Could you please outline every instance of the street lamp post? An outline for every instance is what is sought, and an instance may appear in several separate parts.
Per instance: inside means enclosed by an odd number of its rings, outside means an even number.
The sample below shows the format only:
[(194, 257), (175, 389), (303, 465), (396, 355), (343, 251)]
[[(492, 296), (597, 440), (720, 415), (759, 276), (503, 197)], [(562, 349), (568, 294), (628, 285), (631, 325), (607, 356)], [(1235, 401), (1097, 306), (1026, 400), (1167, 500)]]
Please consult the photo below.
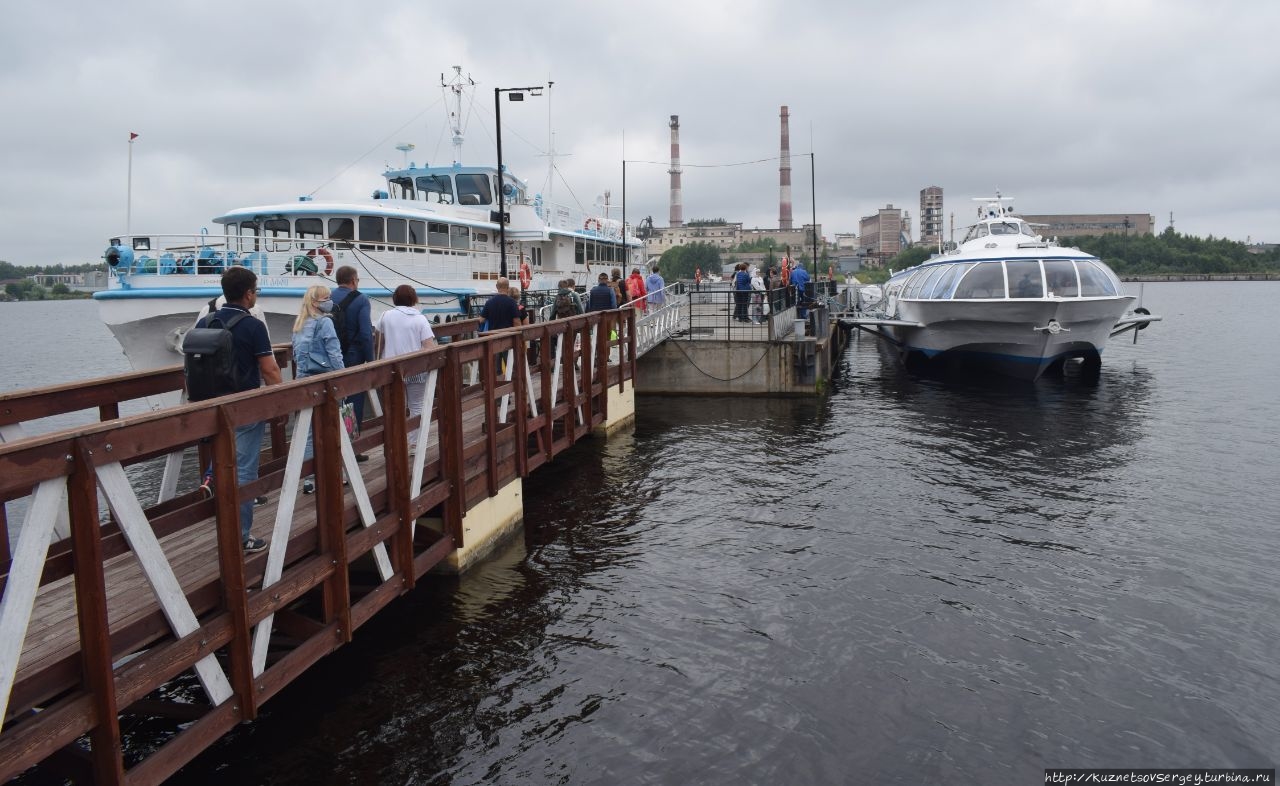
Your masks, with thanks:
[(505, 205), (505, 177), (502, 154), (500, 93), (508, 93), (509, 101), (523, 101), (525, 90), (536, 96), (542, 95), (543, 86), (516, 88), (495, 88), (495, 130), (497, 159), (499, 208), (496, 218), (499, 228), (500, 254), (500, 266), (499, 275), (504, 278), (508, 277), (505, 231), (506, 218)]

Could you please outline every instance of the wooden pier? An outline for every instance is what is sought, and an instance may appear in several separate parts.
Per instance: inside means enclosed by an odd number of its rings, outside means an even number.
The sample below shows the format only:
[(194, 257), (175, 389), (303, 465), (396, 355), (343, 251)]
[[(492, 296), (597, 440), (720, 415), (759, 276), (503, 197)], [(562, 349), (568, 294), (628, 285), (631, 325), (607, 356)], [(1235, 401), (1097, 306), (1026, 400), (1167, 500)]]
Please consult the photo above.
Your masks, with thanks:
[[(175, 400), (183, 380), (179, 367), (0, 395), (0, 501), (5, 502), (0, 538), (0, 782), (35, 767), (58, 778), (105, 784), (161, 782), (237, 724), (257, 717), (260, 707), (322, 657), (350, 640), (357, 629), (432, 569), (462, 570), (520, 523), (520, 480), (594, 431), (609, 430), (633, 418), (637, 328), (635, 311), (628, 308), (476, 336), (478, 320), (437, 326), (442, 347), (227, 397), (120, 419), (120, 403), (160, 395)], [(271, 424), (258, 480), (236, 487), (234, 428), (265, 420)], [(339, 423), (342, 398), (370, 389), (382, 406), (353, 440)], [(39, 436), (23, 436), (21, 425), (36, 418), (87, 409), (99, 411), (97, 424)], [(238, 502), (260, 496), (269, 502), (255, 511), (253, 535), (269, 540), (266, 552), (242, 553)], [(426, 375), (421, 419), (408, 419), (405, 378)], [(164, 472), (156, 500), (141, 500), (133, 476)], [(140, 719), (165, 730), (140, 744), (126, 739), (128, 725)], [(196, 487), (201, 469), (212, 460), (217, 492), (209, 499)], [(26, 503), (13, 543), (6, 512)], [(315, 496), (300, 494), (300, 479), (315, 474)], [(313, 434), (315, 459), (303, 461), (307, 431)]]

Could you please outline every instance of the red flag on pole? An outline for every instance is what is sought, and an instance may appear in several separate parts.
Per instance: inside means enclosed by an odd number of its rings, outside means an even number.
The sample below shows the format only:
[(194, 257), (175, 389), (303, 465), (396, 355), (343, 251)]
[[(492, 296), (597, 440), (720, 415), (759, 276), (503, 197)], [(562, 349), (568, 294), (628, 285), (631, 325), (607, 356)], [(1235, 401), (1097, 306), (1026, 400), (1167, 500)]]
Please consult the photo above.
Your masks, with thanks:
[(131, 142), (139, 136), (137, 133), (131, 132), (130, 133), (129, 141)]

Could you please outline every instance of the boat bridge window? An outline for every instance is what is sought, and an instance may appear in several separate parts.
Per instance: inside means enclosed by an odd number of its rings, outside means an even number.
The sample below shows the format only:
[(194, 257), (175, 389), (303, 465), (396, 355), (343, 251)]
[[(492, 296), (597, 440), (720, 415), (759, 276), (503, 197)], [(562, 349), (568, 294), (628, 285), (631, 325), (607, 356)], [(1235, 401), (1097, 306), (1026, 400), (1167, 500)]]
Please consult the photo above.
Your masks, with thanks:
[(419, 199), (426, 201), (447, 204), (451, 204), (455, 201), (452, 183), (447, 175), (418, 176), (416, 181)]
[(389, 178), (389, 182), (392, 198), (412, 200), (417, 198), (413, 188), (413, 180), (409, 177)]
[(378, 216), (359, 216), (359, 236), (362, 241), (374, 241), (361, 243), (360, 248), (366, 250), (385, 250), (383, 245), (374, 245), (386, 242), (384, 217)]
[(1048, 292), (1052, 295), (1059, 297), (1079, 297), (1079, 284), (1074, 264), (1069, 260), (1045, 260), (1044, 265)]
[(491, 183), (488, 176), (483, 174), (457, 174), (456, 179), (458, 194), (458, 203), (464, 205), (488, 205), (493, 203), (493, 196)]
[(1077, 261), (1076, 265), (1079, 272), (1081, 295), (1085, 297), (1098, 296), (1113, 296), (1119, 294), (1118, 288), (1114, 281), (1097, 263), (1090, 261)]
[(328, 222), (328, 236), (330, 240), (347, 241), (355, 240), (354, 222), (352, 218), (331, 218)]
[(1005, 298), (1005, 283), (1003, 266), (1001, 262), (996, 261), (980, 262), (966, 273), (956, 288), (953, 299), (968, 299)]
[(1018, 223), (1012, 222), (994, 222), (990, 224), (990, 231), (992, 235), (1014, 235), (1021, 234)]
[(1017, 298), (1042, 298), (1044, 291), (1041, 276), (1040, 264), (1038, 260), (1010, 260), (1005, 263), (1007, 268), (1010, 293), (1010, 297)]

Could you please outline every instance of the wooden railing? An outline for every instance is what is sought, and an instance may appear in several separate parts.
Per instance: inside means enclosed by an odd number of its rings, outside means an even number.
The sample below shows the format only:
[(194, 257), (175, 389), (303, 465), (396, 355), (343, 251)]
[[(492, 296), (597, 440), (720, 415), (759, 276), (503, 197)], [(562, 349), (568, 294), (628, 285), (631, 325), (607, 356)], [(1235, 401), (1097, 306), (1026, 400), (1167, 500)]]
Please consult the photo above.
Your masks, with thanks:
[[(0, 444), (0, 500), (29, 499), (13, 552), (5, 542), (0, 628), (0, 782), (34, 765), (103, 783), (161, 781), (236, 724), (255, 717), (259, 707), (435, 566), (464, 543), (463, 515), (477, 503), (548, 461), (606, 421), (610, 386), (624, 387), (635, 373), (635, 311), (623, 308), (468, 338), (475, 324), (441, 326), (442, 347), (222, 398), (116, 420), (121, 401), (180, 389), (180, 369), (133, 374), (0, 397), (3, 424), (96, 406), (104, 422)], [(139, 462), (182, 454), (193, 447), (200, 456), (182, 491), (155, 505), (141, 502), (124, 468)], [(257, 481), (236, 484), (235, 428), (262, 420), (274, 424)], [(341, 399), (372, 389), (384, 407), (354, 440), (340, 426)], [(240, 544), (239, 503), (264, 494), (273, 497), (254, 527), (270, 544), (266, 552), (244, 555)], [(141, 716), (172, 725), (167, 742), (127, 745), (125, 720)], [(426, 374), (421, 419), (408, 419), (405, 378)], [(195, 488), (206, 454), (212, 458), (217, 492), (210, 500)], [(315, 497), (298, 496), (299, 479), (314, 474)], [(56, 542), (52, 534), (59, 519), (69, 523), (70, 537)], [(313, 432), (315, 459), (302, 459), (307, 432)], [(79, 761), (84, 771), (59, 770), (60, 764)], [(416, 428), (420, 437), (412, 452), (407, 436)], [(366, 465), (356, 461), (356, 452), (374, 455)], [(494, 360), (507, 358), (501, 375)]]

